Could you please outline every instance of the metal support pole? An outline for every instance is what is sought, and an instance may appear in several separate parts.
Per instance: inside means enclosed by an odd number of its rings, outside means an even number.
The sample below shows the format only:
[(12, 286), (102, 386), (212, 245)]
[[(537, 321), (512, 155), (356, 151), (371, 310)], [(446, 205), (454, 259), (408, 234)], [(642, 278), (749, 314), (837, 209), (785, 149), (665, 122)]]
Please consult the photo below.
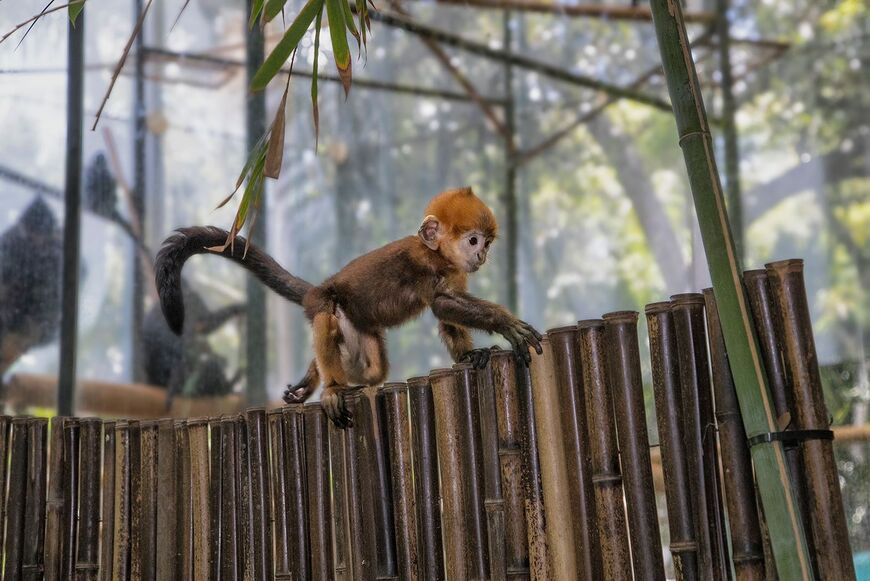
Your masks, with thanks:
[[(504, 141), (505, 179), (503, 202), (505, 213), (505, 225), (507, 248), (506, 287), (506, 304), (511, 311), (517, 313), (519, 304), (518, 297), (518, 257), (519, 249), (516, 189), (517, 175), (517, 166), (515, 160), (516, 145), (515, 138), (515, 107), (513, 85), (513, 65), (507, 60), (504, 65), (505, 100), (504, 119), (506, 134)], [(510, 52), (512, 43), (511, 16), (510, 11), (505, 11), (503, 25), (503, 50)]]
[[(247, 284), (248, 309), (247, 314), (247, 386), (248, 404), (253, 406), (264, 405), (267, 401), (266, 378), (267, 350), (267, 327), (265, 290), (259, 281), (249, 277)], [(262, 30), (256, 25), (249, 30), (245, 29), (246, 39), (246, 119), (247, 151), (251, 151), (266, 130), (266, 111), (265, 92), (250, 93), (247, 88), (251, 79), (264, 61), (264, 39)], [(255, 222), (249, 237), (253, 243), (262, 246), (266, 239), (266, 219), (268, 215), (265, 196), (261, 194), (259, 211), (260, 219)], [(252, 0), (247, 0), (247, 11), (250, 12)]]
[(61, 281), (62, 291), (60, 353), (60, 365), (58, 383), (58, 415), (72, 415), (75, 389), (78, 319), (78, 294), (80, 263), (81, 195), (83, 124), (84, 68), (84, 40), (85, 14), (80, 13), (75, 24), (68, 24), (67, 134), (65, 172), (65, 188), (64, 239)]
[[(144, 27), (137, 36), (135, 41), (134, 62), (134, 92), (133, 115), (134, 128), (133, 141), (133, 180), (132, 201), (133, 209), (136, 214), (134, 221), (138, 220), (140, 231), (144, 236), (145, 199), (146, 193), (146, 148), (147, 130), (146, 123), (145, 72)], [(130, 246), (132, 273), (130, 338), (132, 377), (134, 381), (144, 381), (144, 371), (142, 341), (142, 332), (144, 316), (144, 297), (145, 282), (143, 272), (139, 265), (139, 250), (132, 240)], [(133, 0), (133, 17), (135, 26), (143, 10), (143, 0)]]

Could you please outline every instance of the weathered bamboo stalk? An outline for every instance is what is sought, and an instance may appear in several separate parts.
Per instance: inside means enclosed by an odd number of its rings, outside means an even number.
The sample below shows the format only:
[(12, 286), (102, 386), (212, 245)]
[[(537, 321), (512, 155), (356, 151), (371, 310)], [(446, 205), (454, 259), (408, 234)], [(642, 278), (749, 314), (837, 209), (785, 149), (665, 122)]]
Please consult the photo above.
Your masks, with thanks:
[(431, 386), (428, 377), (415, 377), (408, 380), (408, 390), (412, 427), (411, 434), (413, 449), (413, 468), (415, 488), (415, 502), (417, 510), (417, 534), (420, 545), (419, 567), (421, 578), (434, 581), (445, 580), (442, 538), (442, 525), (440, 511), (441, 496), (438, 481), (438, 459), (436, 448), (435, 409)]
[(306, 579), (310, 576), (308, 533), (309, 529), (305, 490), (306, 473), (304, 443), (303, 404), (294, 404), (283, 408), (284, 468), (285, 472), (286, 508), (288, 516), (288, 527), (289, 571), (293, 579)]
[(369, 529), (375, 521), (374, 491), (375, 483), (374, 448), (372, 443), (373, 431), (373, 421), (370, 404), (361, 392), (356, 391), (345, 396), (347, 406), (353, 415), (354, 425), (345, 430), (348, 494), (348, 504), (350, 539), (350, 554), (354, 578), (358, 581), (372, 581), (376, 579), (377, 556), (376, 535)]
[(491, 581), (504, 581), (507, 577), (506, 535), (505, 528), (505, 505), (501, 481), (501, 463), (499, 457), (499, 444), (498, 415), (496, 409), (496, 396), (491, 364), (477, 373), (477, 385), (484, 488), (484, 501), (486, 510), (490, 577)]
[(25, 505), (27, 494), (28, 433), (28, 417), (14, 417), (12, 421), (10, 451), (8, 493), (5, 500), (6, 504), (6, 524), (4, 579), (20, 579), (22, 566), (24, 532), (25, 522)]
[(560, 412), (560, 401), (553, 361), (553, 354), (549, 337), (542, 340), (543, 354), (533, 357), (530, 368), (533, 387), (534, 411), (539, 449), (544, 505), (547, 523), (547, 539), (554, 578), (562, 580), (579, 579), (580, 569), (575, 550), (577, 542), (574, 536), (574, 528), (570, 511), (565, 509), (570, 505), (568, 472), (565, 461), (565, 450)]
[(664, 579), (663, 562), (653, 486), (638, 348), (636, 312), (620, 311), (603, 315), (605, 323), (606, 357), (613, 399), (622, 464), (634, 572), (636, 579)]
[[(61, 573), (63, 538), (63, 518), (66, 490), (63, 485), (64, 463), (64, 433), (63, 426), (65, 418), (57, 416), (51, 419), (48, 474), (48, 487), (46, 503), (46, 510), (44, 574), (45, 581), (59, 581)], [(0, 479), (0, 490), (6, 490), (7, 453), (9, 446), (9, 430), (11, 423), (8, 417), (4, 416), (0, 418)], [(0, 508), (3, 512), (2, 516), (5, 523), (5, 503), (0, 500)], [(0, 541), (6, 538), (0, 532)], [(1, 531), (5, 528), (0, 526)]]
[(262, 408), (253, 408), (246, 412), (248, 428), (248, 444), (250, 463), (251, 485), (251, 511), (253, 515), (252, 529), (253, 545), (253, 573), (255, 579), (271, 579), (273, 575), (272, 560), (272, 537), (269, 516), (270, 502), (269, 498), (270, 478), (268, 459), (268, 434), (266, 422), (266, 411)]
[(155, 578), (161, 581), (178, 578), (179, 562), (179, 551), (183, 546), (178, 526), (178, 501), (183, 491), (177, 486), (176, 435), (174, 419), (160, 419), (157, 425), (157, 459), (156, 480), (157, 498), (155, 530), (156, 555)]
[(718, 455), (716, 445), (715, 425), (704, 322), (704, 302), (703, 295), (694, 293), (671, 296), (673, 317), (679, 366), (681, 413), (691, 496), (700, 558), (700, 570), (704, 579), (730, 579), (730, 570), (727, 566), (727, 552), (722, 501), (719, 489)]
[(80, 421), (81, 438), (80, 443), (80, 506), (78, 520), (76, 564), (75, 579), (84, 581), (96, 580), (99, 569), (98, 553), (99, 549), (100, 497), (100, 463), (102, 431), (102, 421), (96, 418), (85, 418)]
[(151, 581), (156, 579), (157, 548), (156, 544), (157, 504), (157, 468), (156, 464), (157, 456), (157, 427), (156, 422), (150, 420), (141, 422), (140, 426), (141, 436), (141, 458), (140, 469), (141, 473), (140, 492), (141, 503), (139, 556), (140, 568), (141, 581)]
[[(11, 420), (10, 416), (0, 415), (0, 490), (5, 491), (7, 487), (7, 481), (8, 457), (10, 441)], [(4, 498), (0, 494), (0, 523), (6, 523), (6, 504)], [(0, 547), (5, 547), (5, 527), (0, 526)]]
[(463, 452), (462, 460), (464, 473), (466, 530), (468, 535), (466, 542), (466, 551), (470, 566), (468, 573), (470, 579), (489, 579), (488, 533), (486, 526), (485, 489), (484, 479), (480, 424), (478, 420), (479, 406), (479, 397), (475, 371), (470, 364), (463, 363), (453, 365), (459, 406), (460, 447)]
[(530, 371), (526, 366), (515, 362), (515, 374), (518, 399), (519, 420), (522, 427), (521, 436), (523, 477), (530, 570), (532, 579), (553, 579), (553, 569), (549, 544), (548, 531), (549, 523), (545, 511), (540, 452), (536, 423), (535, 402)]
[(113, 509), (114, 517), (114, 541), (112, 547), (112, 566), (111, 579), (125, 581), (130, 578), (131, 530), (132, 491), (131, 486), (131, 432), (129, 423), (125, 421), (118, 421), (115, 425), (115, 454), (114, 465), (115, 471)]
[(492, 354), (490, 361), (490, 384), (492, 390), (496, 415), (497, 447), (504, 511), (504, 534), (506, 579), (517, 581), (530, 579), (528, 539), (526, 531), (526, 519), (524, 498), (521, 437), (522, 428), (520, 420), (515, 370), (511, 352), (507, 351), (500, 351)]
[(331, 514), (330, 507), (328, 430), (326, 417), (319, 403), (311, 403), (304, 406), (304, 424), (307, 483), (307, 511), (309, 515), (309, 533), (311, 560), (311, 578), (315, 581), (330, 581), (334, 578), (332, 548), (332, 541), (330, 533)]
[(331, 511), (332, 515), (333, 565), (334, 574), (336, 581), (349, 581), (354, 578), (349, 559), (349, 538), (348, 487), (346, 453), (344, 430), (336, 427), (332, 422), (328, 422), (328, 433), (330, 453), (330, 471), (332, 482), (332, 496)]
[(237, 426), (234, 416), (223, 416), (220, 421), (220, 442), (221, 456), (219, 465), (221, 494), (220, 499), (220, 557), (218, 575), (214, 578), (223, 581), (231, 581), (239, 579), (239, 561), (238, 557), (241, 544), (238, 538), (238, 490), (237, 473), (240, 468), (237, 461), (236, 430)]
[[(782, 332), (778, 317), (774, 315), (775, 308), (766, 269), (744, 271), (743, 277), (763, 360), (777, 427), (780, 431), (797, 428), (792, 424), (794, 404), (792, 391), (788, 386), (781, 340)], [(783, 442), (782, 446), (791, 483), (794, 500), (800, 512), (800, 521), (806, 534), (806, 543), (814, 576), (818, 578), (818, 566), (815, 556), (815, 546), (811, 532), (810, 512), (807, 496), (805, 473), (798, 442)]]
[[(792, 420), (798, 430), (829, 430), (830, 422), (823, 395), (809, 307), (804, 282), (802, 260), (783, 260), (766, 265), (777, 315), (782, 331), (782, 341), (794, 402), (794, 416)], [(805, 473), (812, 536), (820, 579), (855, 579), (855, 571), (850, 549), (845, 515), (831, 439), (806, 439), (799, 445)]]
[(209, 507), (209, 526), (210, 534), (209, 549), (209, 579), (214, 580), (220, 579), (222, 556), (224, 524), (222, 519), (223, 503), (223, 432), (221, 419), (214, 418), (209, 420), (209, 431), (210, 445), (209, 449), (210, 463), (209, 480), (210, 484)]
[(239, 552), (236, 556), (237, 561), (239, 578), (248, 581), (254, 579), (254, 540), (253, 535), (254, 529), (252, 505), (252, 479), (248, 433), (248, 427), (244, 414), (235, 417), (236, 431), (235, 435), (236, 459), (238, 469), (236, 473), (237, 501), (237, 545)]
[(104, 421), (103, 426), (103, 458), (102, 481), (102, 521), (101, 528), (100, 573), (99, 578), (103, 581), (110, 581), (112, 577), (113, 566), (114, 526), (115, 517), (114, 510), (115, 506), (116, 452), (116, 421)]
[[(717, 301), (733, 375), (748, 436), (774, 431), (775, 426), (759, 351), (746, 302), (746, 296), (740, 284), (740, 263), (729, 228), (724, 198), (714, 154), (713, 142), (680, 3), (675, 0), (650, 0), (651, 7), (661, 58), (676, 121), (679, 145), (682, 149)], [(769, 527), (779, 575), (789, 579), (810, 579), (812, 575), (805, 539), (785, 468), (785, 461), (781, 444), (775, 442), (753, 447), (753, 462)]]
[(656, 413), (666, 489), (667, 509), (670, 538), (670, 549), (674, 562), (674, 569), (678, 580), (689, 581), (702, 579), (701, 575), (694, 509), (691, 497), (692, 485), (688, 467), (681, 410), (682, 399), (679, 378), (679, 371), (674, 324), (670, 302), (660, 302), (647, 305), (645, 311), (648, 324)]
[(217, 492), (210, 486), (208, 424), (206, 418), (195, 418), (187, 421), (187, 429), (189, 445), (189, 468), (185, 464), (184, 471), (190, 473), (190, 507), (192, 531), (192, 561), (190, 570), (185, 564), (185, 571), (191, 571), (193, 579), (207, 579), (209, 574), (209, 558), (212, 553), (211, 542), (211, 524), (209, 498)]
[[(22, 580), (41, 580), (43, 576), (44, 535), (46, 491), (47, 432), (48, 422), (45, 418), (35, 418), (28, 421), (28, 448), (26, 492), (26, 502), (24, 513), (23, 545), (21, 566)], [(99, 467), (97, 467), (97, 478), (99, 475)]]
[(271, 478), (272, 484), (271, 491), (272, 519), (274, 530), (274, 574), (276, 580), (291, 579), (289, 560), (289, 530), (287, 500), (287, 486), (285, 472), (285, 448), (283, 438), (283, 413), (280, 408), (268, 411), (267, 416), (271, 453), (271, 461), (270, 466), (272, 474)]
[[(79, 445), (80, 429), (79, 420), (75, 418), (68, 418), (63, 425), (63, 453), (64, 461), (63, 486), (65, 490), (65, 500), (63, 514), (63, 537), (61, 569), (61, 577), (63, 581), (75, 579), (75, 567), (77, 536), (77, 519), (79, 504), (78, 494), (79, 486)], [(7, 545), (10, 526), (12, 522), (7, 508)], [(10, 467), (10, 491), (12, 483), (12, 467)], [(11, 554), (7, 549), (7, 564)]]
[[(177, 544), (175, 548), (175, 571), (172, 573), (176, 579), (193, 579), (193, 562), (195, 557), (193, 521), (194, 517), (192, 502), (193, 498), (192, 448), (190, 423), (198, 420), (178, 420), (172, 422), (173, 438), (173, 453), (175, 484), (175, 508), (174, 513)], [(208, 506), (206, 502), (201, 513), (195, 516), (208, 521)], [(207, 447), (204, 464), (206, 470), (202, 476), (208, 477)], [(204, 548), (201, 558), (207, 560), (208, 549)], [(198, 578), (205, 578), (207, 570), (203, 568), (203, 576)], [(199, 420), (204, 427), (205, 420)], [(162, 538), (158, 537), (158, 543)]]
[(569, 505), (574, 535), (579, 579), (600, 579), (602, 575), (602, 566), (596, 528), (588, 525), (596, 521), (594, 496), (588, 444), (589, 437), (586, 420), (586, 408), (579, 357), (576, 348), (578, 330), (576, 326), (548, 330), (547, 334), (551, 345), (565, 450), (565, 461), (569, 485)]
[(608, 387), (604, 342), (604, 323), (602, 319), (580, 321), (578, 342), (582, 368), (588, 430), (592, 481), (596, 506), (596, 520), (602, 565), (602, 578), (606, 581), (630, 581), (632, 577), (631, 560), (623, 497), (622, 479), (617, 442), (613, 403)]
[(390, 472), (392, 476), (393, 508), (396, 536), (397, 562), (397, 573), (399, 578), (406, 581), (417, 581), (421, 579), (417, 529), (416, 506), (414, 489), (410, 417), (408, 406), (408, 387), (401, 383), (387, 383), (382, 390), (385, 405), (387, 432), (387, 447), (390, 453)]
[(372, 439), (374, 488), (373, 492), (375, 515), (374, 529), (377, 555), (376, 575), (378, 579), (392, 579), (396, 577), (397, 570), (394, 526), (392, 508), (392, 484), (388, 472), (389, 452), (386, 446), (386, 428), (384, 402), (376, 387), (362, 389), (363, 396), (369, 403), (371, 409), (373, 428)]
[(460, 426), (462, 409), (457, 392), (456, 377), (450, 369), (437, 369), (430, 373), (434, 405), (438, 457), (441, 479), (442, 511), (442, 527), (444, 548), (446, 579), (460, 581), (468, 580), (468, 572), (470, 565), (465, 546), (468, 536), (468, 525), (465, 516), (466, 504), (465, 495), (463, 457), (467, 443), (461, 440)]
[(750, 453), (745, 437), (745, 431), (730, 370), (713, 290), (705, 288), (704, 293), (712, 375), (712, 381), (715, 399), (716, 416), (722, 457), (724, 491), (727, 505), (734, 569), (737, 581), (762, 581), (766, 579), (765, 560), (757, 509)]

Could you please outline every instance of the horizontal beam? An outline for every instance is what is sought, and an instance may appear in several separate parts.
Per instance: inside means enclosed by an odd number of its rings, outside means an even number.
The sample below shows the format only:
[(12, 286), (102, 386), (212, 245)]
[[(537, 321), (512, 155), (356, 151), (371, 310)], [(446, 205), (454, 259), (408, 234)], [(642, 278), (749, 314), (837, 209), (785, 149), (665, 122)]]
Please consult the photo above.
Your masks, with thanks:
[[(568, 17), (599, 18), (605, 20), (614, 20), (652, 22), (651, 13), (649, 6), (637, 6), (601, 4), (567, 4), (555, 2), (543, 2), (539, 0), (435, 0), (435, 4), (455, 5), (481, 9), (504, 10), (549, 14)], [(685, 22), (708, 24), (715, 20), (715, 13), (704, 11), (684, 13)], [(430, 0), (424, 2), (430, 4), (434, 3)]]
[(402, 29), (422, 37), (433, 39), (441, 43), (491, 60), (513, 65), (548, 77), (572, 85), (599, 91), (617, 98), (631, 100), (668, 112), (673, 111), (669, 103), (655, 96), (633, 89), (609, 83), (575, 73), (563, 68), (507, 51), (494, 49), (486, 45), (460, 37), (451, 33), (421, 24), (409, 18), (395, 14), (372, 10), (369, 13), (372, 19), (395, 28)]
[[(450, 101), (467, 102), (472, 102), (469, 96), (463, 93), (418, 87), (399, 83), (394, 83), (354, 77), (352, 86), (373, 90), (424, 97), (438, 98)], [(246, 64), (241, 60), (231, 59), (204, 54), (176, 51), (152, 47), (145, 47), (145, 58), (176, 61), (182, 64), (186, 62), (225, 68), (229, 67), (242, 68)], [(317, 75), (319, 80), (336, 83), (340, 83), (341, 79), (336, 75), (321, 72)], [(484, 96), (482, 98), (488, 105), (504, 106), (504, 99)], [(310, 78), (314, 76), (312, 72), (295, 69), (291, 72), (293, 77)], [(285, 75), (290, 73), (289, 67), (285, 67), (280, 71)]]

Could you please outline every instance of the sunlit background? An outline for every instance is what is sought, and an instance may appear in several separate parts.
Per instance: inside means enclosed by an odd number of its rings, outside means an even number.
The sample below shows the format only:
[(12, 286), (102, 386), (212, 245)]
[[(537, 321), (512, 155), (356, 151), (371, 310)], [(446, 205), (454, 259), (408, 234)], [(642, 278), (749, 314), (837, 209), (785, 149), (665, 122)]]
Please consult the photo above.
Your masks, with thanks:
[[(505, 223), (507, 191), (514, 187), (518, 237), (498, 240), (488, 265), (472, 278), (471, 291), (508, 305), (512, 278), (517, 281), (516, 313), (542, 330), (698, 290), (710, 284), (672, 114), (630, 99), (608, 99), (608, 94), (509, 59), (488, 58), (445, 46), (449, 62), (477, 88), (473, 98), (418, 36), (374, 22), (367, 52), (353, 62), (355, 83), (347, 99), (338, 83), (321, 78), (319, 143), (316, 148), (308, 77), (293, 77), (288, 101), (285, 154), (280, 179), (267, 181), (264, 221), (267, 250), (292, 273), (317, 283), (357, 255), (417, 230), (427, 198), (446, 188), (471, 185)], [(708, 110), (715, 119), (723, 118), (723, 89), (734, 93), (743, 225), (734, 232), (744, 243), (744, 267), (757, 268), (772, 260), (801, 256), (806, 262), (806, 279), (828, 407), (835, 425), (867, 426), (870, 397), (870, 51), (870, 8), (861, 0), (734, 0), (728, 13), (731, 30), (731, 79), (724, 84), (718, 43), (710, 17), (688, 25)], [(101, 382), (114, 387), (151, 383), (143, 349), (149, 324), (159, 321), (149, 263), (138, 254), (133, 238), (140, 236), (151, 257), (174, 227), (198, 224), (230, 225), (236, 207), (214, 208), (232, 190), (246, 158), (245, 6), (238, 0), (194, 0), (173, 29), (182, 1), (154, 2), (144, 31), (144, 155), (136, 156), (134, 114), (136, 74), (131, 55), (94, 132), (90, 127), (135, 20), (134, 3), (89, 0), (86, 12), (85, 179), (77, 370), (79, 382)], [(41, 19), (18, 47), (20, 33), (0, 44), (0, 238), (24, 233), (27, 211), (42, 212), (29, 244), (0, 244), (0, 271), (5, 278), (27, 263), (51, 270), (60, 251), (66, 147), (67, 19), (61, 11)], [(566, 71), (569, 75), (634, 89), (667, 101), (653, 26), (649, 21), (551, 14), (513, 13), (409, 0), (404, 7), (419, 21), (494, 49), (511, 53)], [(59, 365), (56, 293), (27, 285), (8, 290), (0, 279), (0, 311), (16, 300), (46, 314), (47, 327), (17, 352), (7, 329), (0, 373), (7, 383), (17, 377), (53, 390)], [(267, 298), (267, 387), (270, 401), (303, 375), (311, 355), (309, 330), (300, 309), (271, 294)], [(201, 377), (211, 377), (219, 393), (246, 392), (245, 316), (234, 316), (193, 347), (200, 378), (183, 378), (178, 395), (202, 395)], [(857, 439), (835, 444), (854, 553), (870, 550), (870, 450), (866, 428)], [(450, 364), (431, 314), (388, 334), (392, 381)], [(198, 294), (203, 315), (246, 300), (246, 274), (228, 261), (198, 256), (184, 269), (189, 291)], [(0, 11), (0, 34), (34, 14), (33, 2), (5, 0)], [(508, 155), (503, 121), (496, 127), (477, 101), (502, 121), (506, 103), (514, 107), (516, 153)], [(313, 38), (303, 39), (294, 70), (310, 74), (314, 59)], [(328, 35), (322, 35), (320, 73), (334, 76)], [(686, 13), (715, 16), (716, 2), (688, 0)], [(284, 84), (276, 81), (267, 93), (267, 118), (272, 120)], [(107, 188), (118, 199), (112, 208), (86, 201)], [(277, 41), (283, 28), (280, 17), (267, 27), (267, 47)], [(130, 210), (137, 183), (144, 193), (144, 215)], [(651, 388), (647, 386), (648, 414), (653, 444), (657, 441)], [(721, 171), (724, 167), (722, 124), (713, 125)], [(517, 273), (510, 273), (506, 257), (512, 243), (518, 248)], [(479, 334), (480, 346), (500, 340)]]

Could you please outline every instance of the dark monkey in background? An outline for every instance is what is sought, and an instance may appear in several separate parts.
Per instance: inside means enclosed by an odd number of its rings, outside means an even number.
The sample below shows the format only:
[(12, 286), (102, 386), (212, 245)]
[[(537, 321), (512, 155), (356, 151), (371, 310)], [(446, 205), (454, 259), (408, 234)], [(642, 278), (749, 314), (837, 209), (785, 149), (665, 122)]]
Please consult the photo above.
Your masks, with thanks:
[(352, 420), (341, 393), (357, 386), (373, 386), (384, 382), (388, 372), (384, 330), (417, 317), (428, 307), (439, 320), (439, 332), (454, 361), (468, 361), (479, 368), (486, 366), (490, 349), (474, 349), (469, 328), (501, 334), (510, 342), (518, 360), (525, 365), (530, 362), (529, 346), (541, 354), (540, 335), (532, 326), (520, 320), (503, 307), (467, 293), (467, 274), (477, 271), (486, 260), (489, 248), (498, 231), (494, 213), (468, 187), (442, 192), (429, 203), (417, 235), (405, 237), (359, 257), (317, 287), (289, 273), (262, 250), (251, 244), (245, 256), (246, 241), (240, 238), (221, 252), (208, 251), (226, 242), (228, 232), (214, 227), (182, 228), (165, 241), (155, 264), (157, 286), (163, 312), (171, 329), (180, 334), (185, 319), (181, 291), (181, 272), (184, 262), (194, 254), (216, 253), (243, 266), (279, 295), (302, 306), (312, 326), (315, 358), (301, 382), (285, 391), (284, 400), (291, 403), (305, 400), (321, 382), (324, 387), (322, 403), (329, 418), (340, 427), (349, 426)]

